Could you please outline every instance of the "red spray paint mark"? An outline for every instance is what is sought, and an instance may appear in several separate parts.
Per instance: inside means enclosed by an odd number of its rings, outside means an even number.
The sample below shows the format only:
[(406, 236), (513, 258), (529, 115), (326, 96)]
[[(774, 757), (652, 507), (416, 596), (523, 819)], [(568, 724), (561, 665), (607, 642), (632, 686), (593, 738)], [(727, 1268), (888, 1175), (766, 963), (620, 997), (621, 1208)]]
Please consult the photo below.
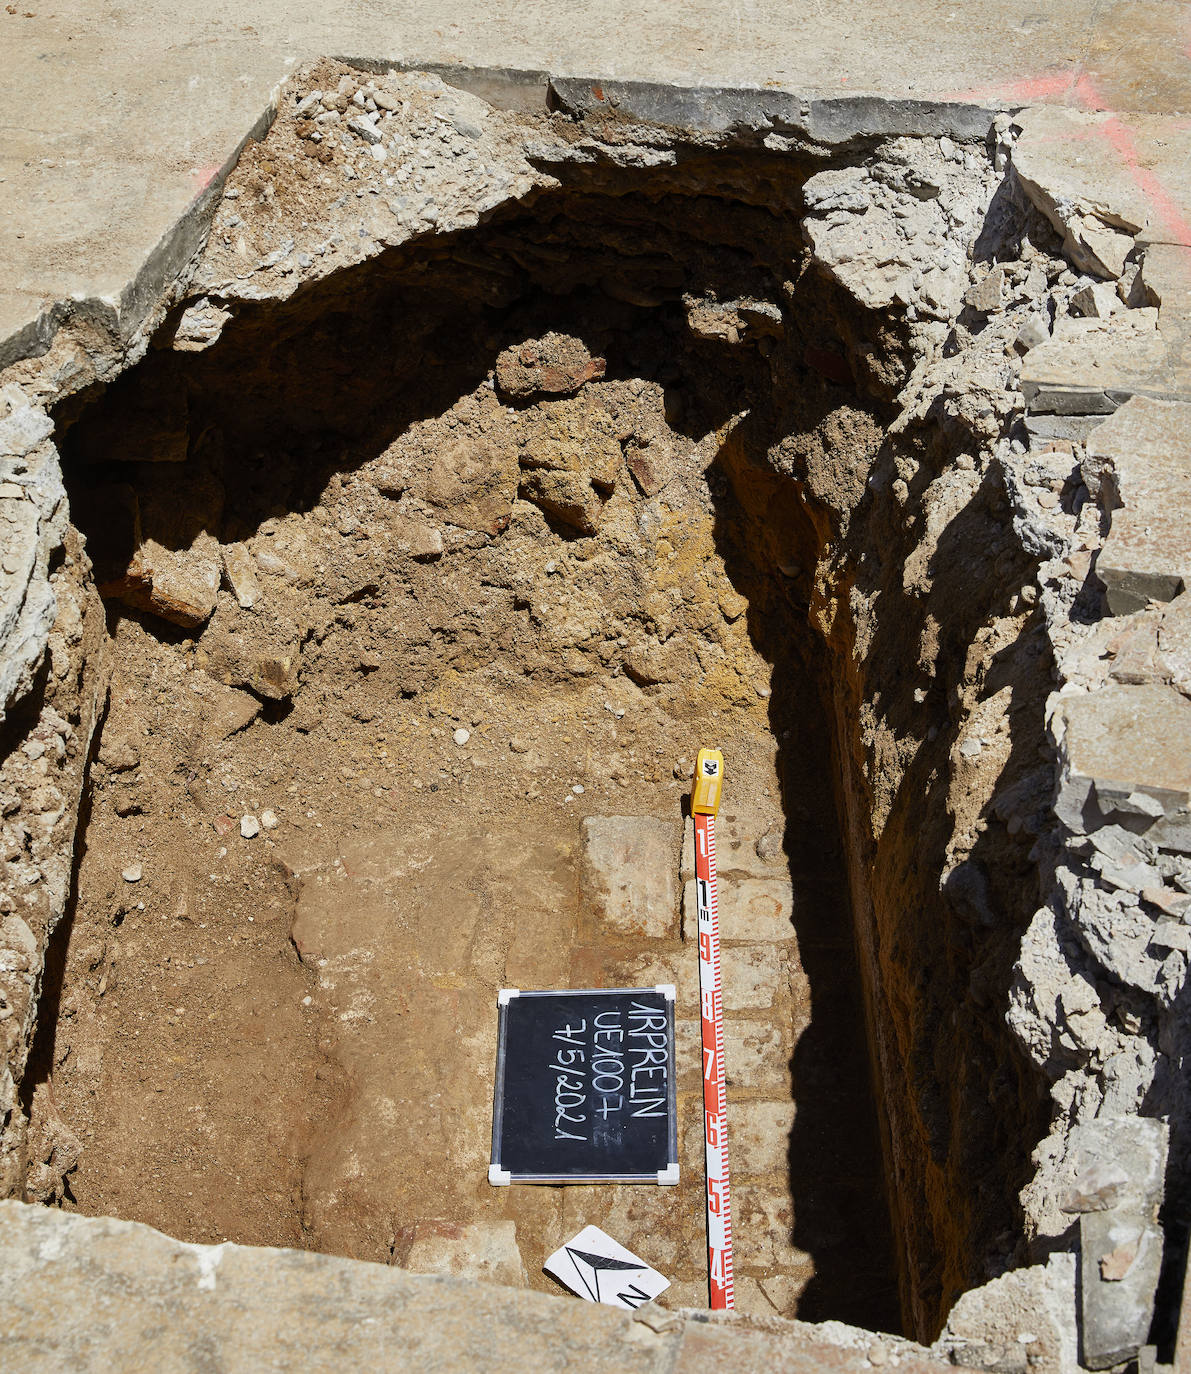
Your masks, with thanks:
[(206, 189), (220, 170), (220, 165), (209, 166), (190, 169), (190, 176), (196, 187), (196, 192), (200, 192)]

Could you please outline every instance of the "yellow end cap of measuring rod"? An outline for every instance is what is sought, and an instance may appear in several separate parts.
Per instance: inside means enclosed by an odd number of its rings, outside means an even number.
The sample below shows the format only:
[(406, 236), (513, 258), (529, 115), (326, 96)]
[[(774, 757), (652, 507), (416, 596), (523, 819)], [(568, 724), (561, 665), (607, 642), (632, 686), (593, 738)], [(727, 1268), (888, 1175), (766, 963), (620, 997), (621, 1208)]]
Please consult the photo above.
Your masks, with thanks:
[(721, 751), (713, 749), (700, 749), (697, 756), (691, 802), (691, 814), (703, 814), (715, 816), (718, 812), (721, 800), (724, 763)]

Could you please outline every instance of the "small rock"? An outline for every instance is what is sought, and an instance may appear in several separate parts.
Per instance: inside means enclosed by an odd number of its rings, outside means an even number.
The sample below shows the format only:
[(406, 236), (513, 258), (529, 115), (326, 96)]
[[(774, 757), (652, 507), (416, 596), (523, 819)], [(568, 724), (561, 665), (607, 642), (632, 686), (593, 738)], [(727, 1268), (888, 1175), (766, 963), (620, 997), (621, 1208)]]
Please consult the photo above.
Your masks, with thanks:
[(776, 863), (781, 860), (783, 851), (782, 846), (782, 836), (779, 830), (773, 829), (758, 838), (754, 847), (757, 857), (766, 863)]
[(748, 599), (731, 588), (722, 588), (718, 595), (718, 603), (723, 616), (730, 622), (736, 621), (748, 608)]
[(996, 267), (982, 281), (969, 288), (964, 297), (964, 302), (979, 313), (988, 313), (1002, 309), (1004, 301), (1004, 292), (1005, 274), (1002, 268)]
[(261, 814), (260, 821), (262, 826), (266, 829), (272, 830), (278, 827), (281, 822), (275, 812), (271, 809), (265, 809)]
[(143, 865), (139, 862), (135, 862), (122, 869), (122, 876), (125, 881), (129, 883), (136, 883), (142, 880), (143, 874)]
[(584, 785), (580, 784), (574, 784), (571, 789), (572, 793), (576, 795), (582, 795), (585, 791)]
[(376, 145), (382, 142), (382, 134), (367, 116), (357, 116), (348, 120), (347, 125), (350, 130), (367, 143), (371, 145)]
[(509, 747), (512, 752), (520, 754), (524, 754), (528, 752), (529, 746), (527, 743), (518, 737), (514, 737), (509, 740)]
[(444, 544), (441, 532), (434, 526), (424, 520), (402, 514), (394, 517), (392, 524), (395, 543), (400, 550), (416, 561), (432, 561), (441, 556), (444, 550)]
[(497, 388), (505, 395), (522, 398), (540, 395), (555, 396), (573, 394), (589, 381), (603, 377), (607, 362), (602, 358), (593, 358), (582, 340), (568, 335), (550, 333), (539, 339), (531, 339), (503, 351), (497, 358), (495, 376)]
[(453, 738), (456, 745), (461, 747), (467, 744), (471, 736), (470, 731), (465, 728), (460, 727), (454, 731)]
[(239, 543), (227, 546), (222, 552), (223, 570), (228, 584), (241, 608), (250, 609), (261, 597), (261, 588), (256, 576), (254, 560), (245, 545)]
[(1015, 346), (1023, 353), (1044, 343), (1050, 336), (1050, 332), (1045, 321), (1039, 316), (1035, 315), (1026, 321), (1018, 332), (1015, 341)]
[(250, 839), (259, 835), (261, 827), (257, 818), (251, 815), (242, 815), (240, 822), (240, 833), (243, 838)]

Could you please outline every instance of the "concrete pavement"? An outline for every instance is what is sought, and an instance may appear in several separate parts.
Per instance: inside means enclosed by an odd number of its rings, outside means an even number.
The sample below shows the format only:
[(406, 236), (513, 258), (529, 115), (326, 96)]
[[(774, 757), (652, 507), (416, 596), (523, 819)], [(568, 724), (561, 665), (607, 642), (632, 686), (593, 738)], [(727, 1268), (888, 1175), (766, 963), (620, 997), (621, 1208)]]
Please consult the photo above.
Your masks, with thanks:
[(1191, 5), (1185, 0), (1106, 4), (1101, 0), (1004, 0), (996, 5), (928, 0), (857, 5), (850, 0), (737, 0), (649, 0), (640, 6), (525, 0), (516, 5), (459, 0), (450, 5), (354, 3), (335, 11), (309, 1), (242, 8), (220, 0), (128, 7), (71, 0), (23, 0), (0, 9), (0, 69), (3, 73), (0, 151), (0, 365), (42, 346), (70, 298), (90, 301), (89, 313), (127, 333), (159, 286), (192, 251), (203, 217), (193, 216), (194, 234), (173, 231), (266, 113), (280, 81), (303, 60), (328, 54), (408, 65), (432, 63), (704, 86), (775, 88), (811, 97), (864, 95), (1018, 106), (1045, 102), (1164, 115), (1191, 108)]

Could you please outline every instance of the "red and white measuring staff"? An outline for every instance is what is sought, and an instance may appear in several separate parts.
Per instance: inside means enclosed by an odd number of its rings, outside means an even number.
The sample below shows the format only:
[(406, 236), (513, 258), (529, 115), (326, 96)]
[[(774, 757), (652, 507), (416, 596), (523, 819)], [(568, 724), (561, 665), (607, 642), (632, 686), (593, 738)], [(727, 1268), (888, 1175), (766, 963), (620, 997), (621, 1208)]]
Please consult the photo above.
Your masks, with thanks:
[(698, 752), (691, 802), (694, 825), (702, 1043), (710, 1309), (734, 1308), (733, 1252), (729, 1177), (723, 1016), (715, 842), (715, 820), (722, 792), (723, 758), (720, 751), (704, 749)]

